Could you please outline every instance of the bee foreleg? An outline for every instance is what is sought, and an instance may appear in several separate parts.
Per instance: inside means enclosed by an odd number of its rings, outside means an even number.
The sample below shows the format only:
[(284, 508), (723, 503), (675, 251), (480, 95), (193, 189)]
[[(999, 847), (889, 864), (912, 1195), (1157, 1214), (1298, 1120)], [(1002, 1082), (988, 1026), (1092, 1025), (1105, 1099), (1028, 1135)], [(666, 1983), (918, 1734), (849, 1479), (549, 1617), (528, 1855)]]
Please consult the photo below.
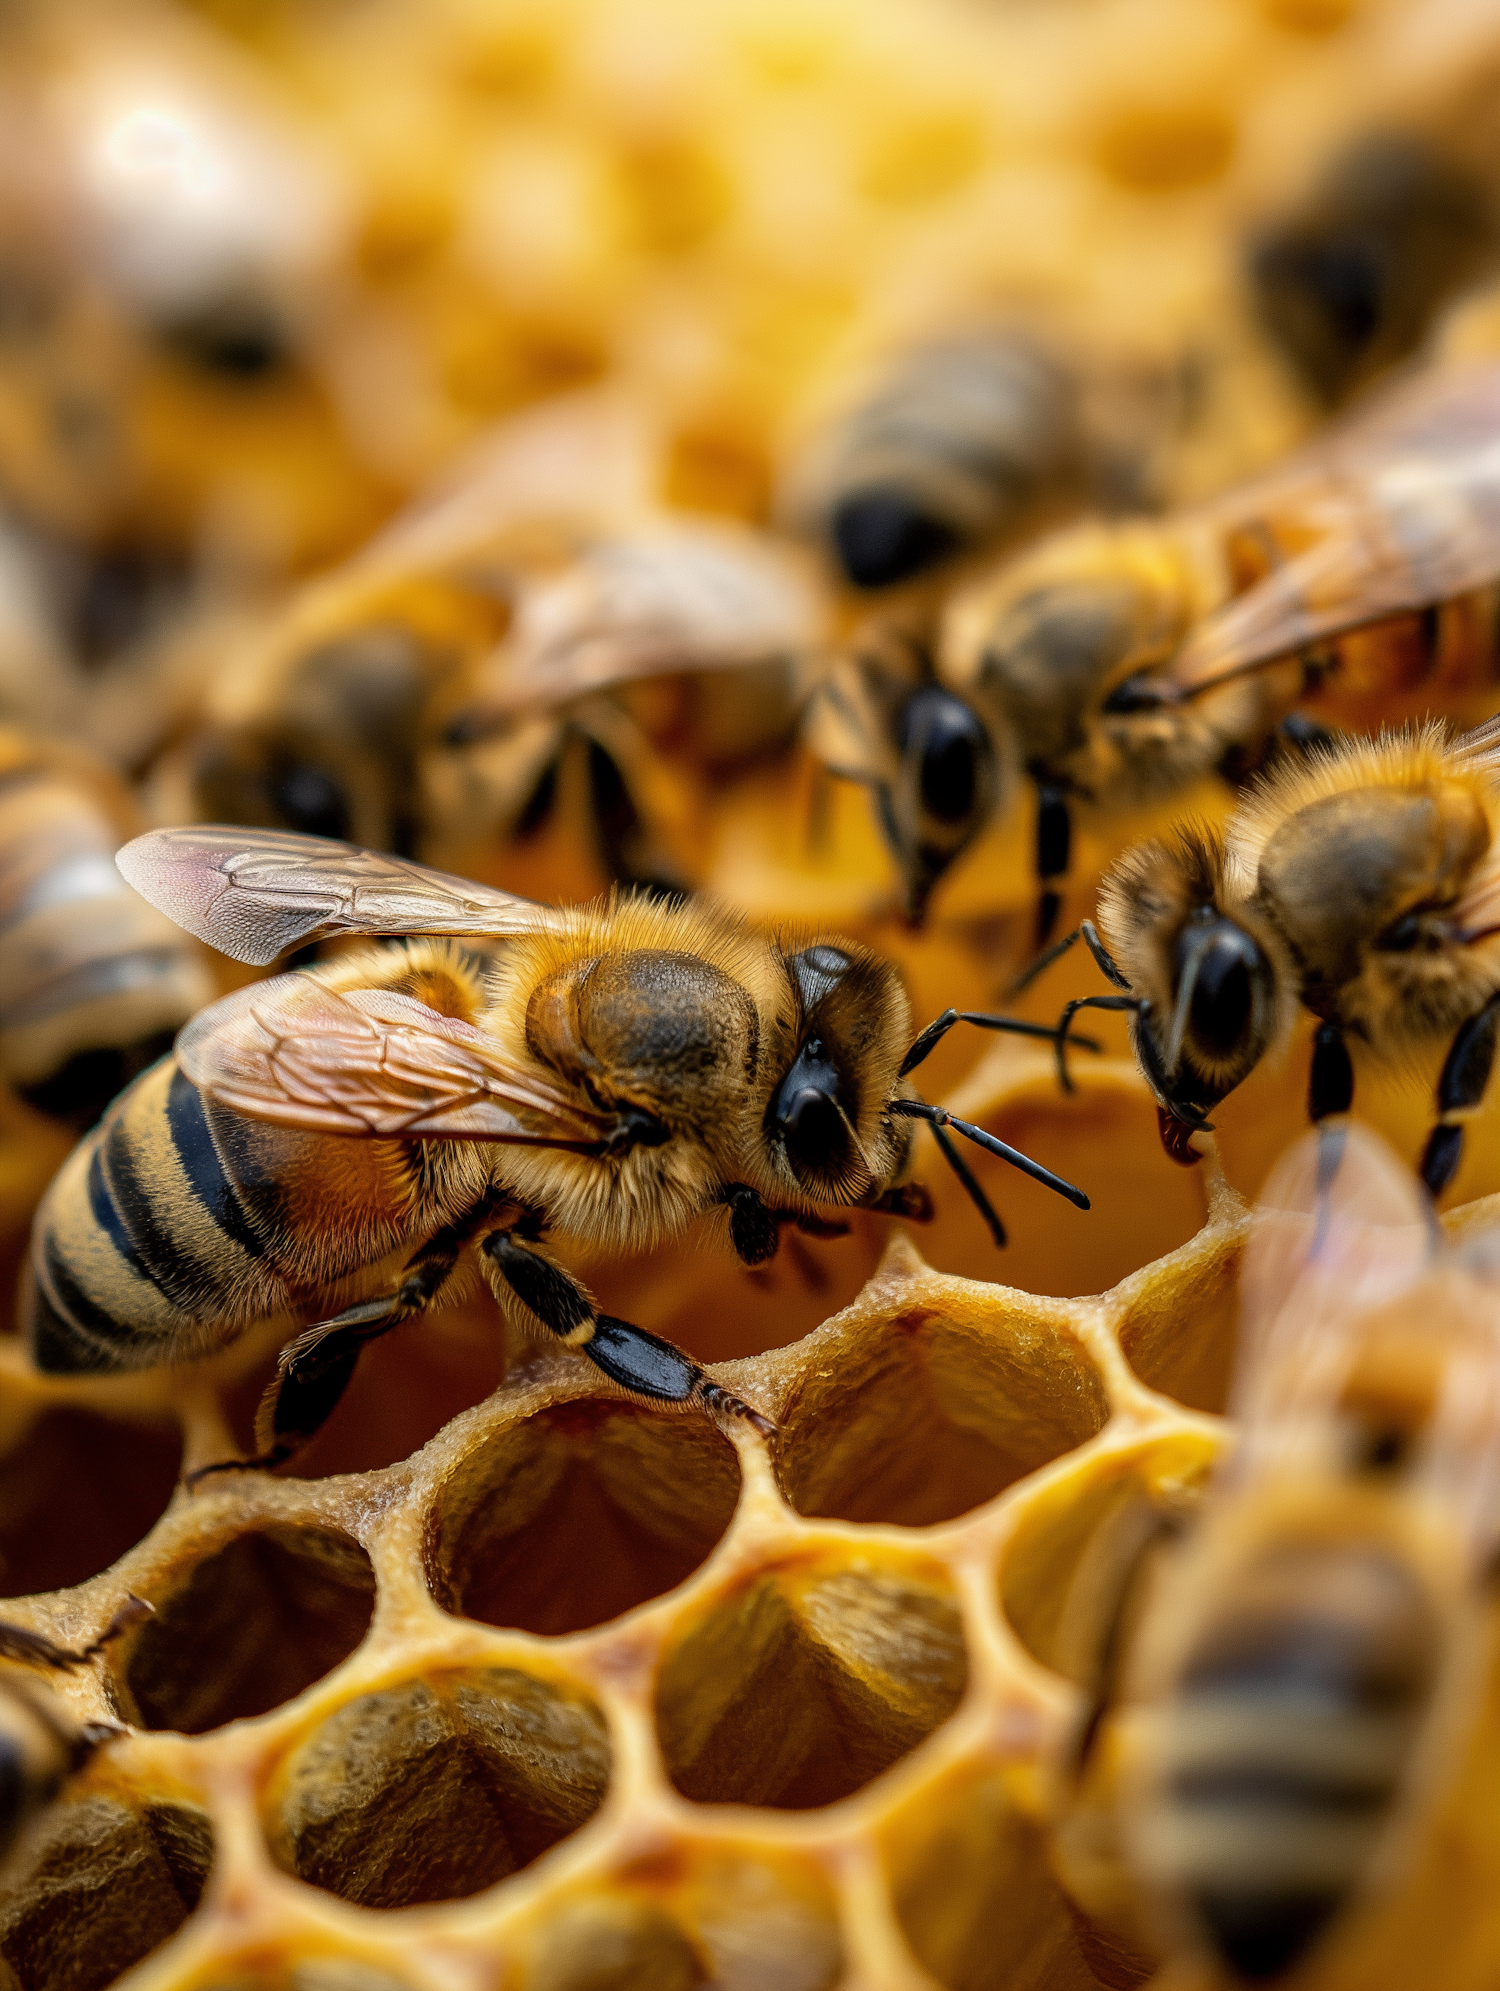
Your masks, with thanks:
[(1500, 1023), (1500, 995), (1496, 995), (1478, 1014), (1464, 1023), (1455, 1036), (1442, 1070), (1437, 1090), (1437, 1106), (1441, 1117), (1429, 1136), (1419, 1169), (1431, 1196), (1438, 1197), (1457, 1171), (1463, 1150), (1464, 1134), (1463, 1124), (1450, 1121), (1448, 1115), (1478, 1107), (1491, 1079), (1497, 1044), (1497, 1027)]
[(776, 1428), (762, 1414), (712, 1380), (678, 1348), (631, 1323), (598, 1313), (583, 1286), (545, 1256), (518, 1243), (509, 1232), (496, 1231), (484, 1240), (482, 1250), (514, 1294), (542, 1325), (570, 1346), (578, 1348), (605, 1375), (628, 1394), (655, 1406), (684, 1408), (697, 1405), (710, 1412), (742, 1418), (767, 1436)]
[[(965, 1012), (949, 1009), (921, 1032), (907, 1053), (897, 1075), (903, 1078), (920, 1065), (955, 1024), (964, 1022), (981, 1028), (1052, 1041), (1057, 1039), (1059, 1032), (1054, 1026), (989, 1012)], [(1079, 1047), (1097, 1051), (1102, 1048), (1098, 1040), (1075, 1034), (1068, 1040)]]
[(1066, 1061), (1066, 1048), (1069, 1042), (1084, 1042), (1094, 1049), (1100, 1048), (1095, 1041), (1070, 1037), (1070, 1028), (1073, 1018), (1081, 1008), (1094, 1008), (1109, 1011), (1132, 1011), (1139, 1013), (1143, 1007), (1143, 999), (1133, 995), (1097, 995), (1072, 999), (1065, 1007), (1055, 1029), (1045, 1033), (1053, 1039), (1060, 1087), (1067, 1094), (1074, 1090)]
[(1349, 1112), (1352, 1101), (1354, 1084), (1353, 1067), (1342, 1032), (1335, 1024), (1323, 1023), (1316, 1032), (1309, 1080), (1308, 1113), (1313, 1122)]

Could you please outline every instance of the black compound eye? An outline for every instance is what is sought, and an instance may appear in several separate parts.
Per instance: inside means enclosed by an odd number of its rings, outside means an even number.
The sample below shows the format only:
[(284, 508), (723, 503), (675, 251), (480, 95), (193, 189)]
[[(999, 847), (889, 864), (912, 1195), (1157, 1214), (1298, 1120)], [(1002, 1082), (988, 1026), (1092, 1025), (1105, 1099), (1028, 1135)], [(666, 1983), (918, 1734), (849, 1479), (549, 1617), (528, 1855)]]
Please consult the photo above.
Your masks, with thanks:
[(1113, 715), (1126, 715), (1160, 709), (1165, 702), (1161, 691), (1145, 673), (1136, 672), (1129, 676), (1111, 690), (1102, 703), (1102, 712)]
[(771, 1102), (767, 1118), (768, 1132), (783, 1142), (789, 1160), (798, 1175), (839, 1173), (846, 1161), (848, 1138), (841, 1107), (841, 1075), (820, 1038), (812, 1037), (802, 1047)]
[(164, 329), (163, 340), (189, 362), (205, 372), (229, 380), (248, 382), (264, 380), (282, 370), (291, 360), (291, 348), (286, 333), (269, 312), (248, 306), (239, 308), (220, 307), (174, 322)]
[(919, 796), (925, 813), (947, 825), (961, 823), (973, 813), (979, 798), (982, 759), (991, 751), (988, 735), (980, 719), (962, 699), (939, 686), (926, 686), (914, 693), (902, 710), (896, 734), (901, 753), (915, 758)]
[(960, 543), (959, 535), (949, 524), (929, 513), (906, 494), (894, 488), (875, 488), (849, 495), (836, 506), (830, 523), (834, 548), (848, 580), (856, 587), (872, 590), (893, 585), (951, 555)]
[(1412, 950), (1422, 938), (1422, 920), (1419, 912), (1411, 911), (1399, 918), (1379, 936), (1375, 944), (1380, 951), (1404, 952)]
[(1263, 954), (1252, 937), (1226, 919), (1218, 919), (1206, 937), (1204, 926), (1189, 924), (1178, 939), (1175, 962), (1177, 986), (1189, 972), (1194, 976), (1187, 1021), (1192, 1038), (1203, 1048), (1218, 1056), (1227, 1056), (1243, 1044), (1254, 1014), (1256, 984), (1268, 971)]
[(351, 825), (350, 809), (344, 789), (336, 779), (324, 769), (310, 763), (292, 762), (280, 768), (270, 781), (270, 797), (275, 810), (289, 828), (307, 834), (342, 840), (348, 838)]

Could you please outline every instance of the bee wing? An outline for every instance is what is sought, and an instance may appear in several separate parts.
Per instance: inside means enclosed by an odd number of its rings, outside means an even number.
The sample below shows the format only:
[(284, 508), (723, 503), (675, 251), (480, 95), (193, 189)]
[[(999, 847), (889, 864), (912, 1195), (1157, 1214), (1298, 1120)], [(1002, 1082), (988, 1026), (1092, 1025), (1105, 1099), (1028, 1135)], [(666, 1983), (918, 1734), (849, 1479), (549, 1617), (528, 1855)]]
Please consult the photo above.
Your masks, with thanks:
[(155, 831), (133, 840), (117, 854), (116, 864), (131, 886), (178, 925), (236, 960), (262, 967), (290, 948), (335, 935), (441, 934), (504, 937), (565, 927), (567, 915), (490, 888), (392, 857), (331, 840), (223, 824)]
[(472, 1025), (391, 990), (333, 991), (306, 974), (294, 973), (244, 987), (201, 1011), (177, 1036), (175, 1056), (189, 1079), (214, 1100), (248, 1116), (302, 1130), (360, 1137), (483, 1140), (584, 1150), (597, 1149), (612, 1127), (612, 1117), (579, 1106), (541, 1077), (508, 1064), (491, 1040)]
[(1240, 1354), (1232, 1408), (1254, 1428), (1331, 1398), (1344, 1374), (1353, 1327), (1361, 1313), (1390, 1299), (1423, 1276), (1433, 1261), (1438, 1233), (1417, 1179), (1375, 1134), (1353, 1121), (1329, 1120), (1296, 1144), (1271, 1173), (1259, 1202), (1241, 1279)]
[(597, 541), (557, 574), (535, 582), (524, 591), (515, 627), (494, 658), (471, 724), (500, 723), (532, 710), (649, 676), (724, 671), (804, 659), (822, 643), (825, 621), (822, 599), (801, 556), (742, 528), (672, 525)]
[(1178, 696), (1199, 694), (1225, 679), (1292, 655), (1356, 627), (1426, 607), (1484, 586), (1500, 576), (1500, 442), (1489, 440), (1464, 450), (1397, 456), (1309, 511), (1324, 536), (1208, 618), (1182, 648), (1166, 675)]

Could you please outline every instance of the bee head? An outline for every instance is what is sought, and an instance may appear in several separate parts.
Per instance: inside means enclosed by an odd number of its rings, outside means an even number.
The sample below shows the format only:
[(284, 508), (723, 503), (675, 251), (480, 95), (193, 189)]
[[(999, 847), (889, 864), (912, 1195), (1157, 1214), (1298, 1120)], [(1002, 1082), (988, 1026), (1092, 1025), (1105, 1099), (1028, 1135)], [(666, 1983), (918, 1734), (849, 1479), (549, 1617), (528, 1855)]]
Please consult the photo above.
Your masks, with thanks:
[(1146, 1075), (1165, 1102), (1205, 1111), (1243, 1081), (1282, 1031), (1296, 994), (1274, 936), (1232, 889), (1222, 841), (1212, 832), (1189, 828), (1170, 843), (1148, 842), (1128, 852), (1107, 877), (1100, 891), (1099, 921), (1110, 948), (1132, 985), (1149, 1002), (1136, 1027), (1136, 1048)]
[(886, 1111), (911, 1034), (909, 1005), (895, 968), (847, 942), (819, 941), (782, 957), (795, 1007), (792, 1057), (770, 1096), (764, 1125), (771, 1152), (797, 1193), (813, 1201), (849, 1204), (889, 1184), (905, 1151), (906, 1136), (893, 1130)]
[(1000, 784), (995, 749), (983, 721), (965, 700), (943, 686), (929, 682), (912, 693), (895, 715), (895, 743), (899, 757), (899, 775), (890, 803), (888, 830), (905, 874), (908, 917), (919, 923), (934, 885), (987, 822), (996, 806)]

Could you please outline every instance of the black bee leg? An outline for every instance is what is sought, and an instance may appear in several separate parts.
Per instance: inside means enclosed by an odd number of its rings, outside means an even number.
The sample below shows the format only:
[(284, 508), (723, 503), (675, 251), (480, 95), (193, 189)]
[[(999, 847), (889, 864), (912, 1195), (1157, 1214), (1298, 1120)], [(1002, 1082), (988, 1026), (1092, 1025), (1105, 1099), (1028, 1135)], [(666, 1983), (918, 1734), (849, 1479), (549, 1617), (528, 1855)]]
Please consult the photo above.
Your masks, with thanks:
[(1040, 887), (1034, 943), (1038, 949), (1044, 948), (1049, 941), (1062, 905), (1062, 894), (1054, 888), (1052, 881), (1065, 876), (1069, 868), (1071, 855), (1071, 819), (1065, 790), (1045, 783), (1039, 788), (1036, 836), (1036, 873)]
[(481, 1250), (515, 1297), (556, 1338), (579, 1350), (626, 1393), (657, 1408), (700, 1407), (711, 1413), (744, 1419), (765, 1436), (776, 1429), (763, 1414), (713, 1381), (678, 1348), (631, 1323), (598, 1313), (585, 1289), (565, 1271), (503, 1230), (486, 1237)]
[(1080, 1009), (1093, 1008), (1109, 1011), (1132, 1011), (1139, 1014), (1143, 1007), (1143, 999), (1133, 995), (1099, 995), (1075, 998), (1065, 1006), (1053, 1036), (1059, 1082), (1064, 1093), (1071, 1093), (1074, 1089), (1066, 1064), (1066, 1048), (1069, 1042), (1088, 1042), (1093, 1049), (1100, 1049), (1098, 1043), (1069, 1036), (1072, 1018)]
[(1110, 982), (1119, 989), (1129, 991), (1131, 984), (1109, 952), (1092, 921), (1085, 919), (1081, 924), (1079, 931), (1095, 963)]
[(297, 1336), (281, 1350), (275, 1375), (255, 1419), (258, 1450), (250, 1459), (219, 1461), (188, 1474), (185, 1482), (190, 1488), (206, 1477), (233, 1470), (272, 1470), (304, 1447), (332, 1414), (352, 1376), (363, 1346), (427, 1309), (442, 1290), (477, 1222), (490, 1214), (487, 1205), (477, 1214), (438, 1233), (410, 1259), (397, 1292), (356, 1304)]
[(1308, 1113), (1314, 1122), (1350, 1111), (1355, 1083), (1353, 1069), (1343, 1034), (1335, 1024), (1323, 1023), (1316, 1032), (1309, 1080)]
[[(949, 1008), (921, 1032), (904, 1058), (898, 1076), (904, 1077), (919, 1066), (954, 1025), (962, 1021), (980, 1028), (1026, 1036), (1051, 1042), (1058, 1038), (1059, 1030), (1054, 1026), (988, 1012), (961, 1012)], [(1096, 1051), (1102, 1048), (1096, 1039), (1075, 1035), (1068, 1040), (1080, 1047)]]
[(1437, 1089), (1437, 1105), (1441, 1117), (1429, 1137), (1419, 1170), (1430, 1194), (1436, 1199), (1451, 1181), (1461, 1161), (1464, 1138), (1463, 1123), (1452, 1121), (1446, 1116), (1478, 1107), (1484, 1097), (1494, 1065), (1500, 1021), (1500, 995), (1459, 1028), (1444, 1064)]

